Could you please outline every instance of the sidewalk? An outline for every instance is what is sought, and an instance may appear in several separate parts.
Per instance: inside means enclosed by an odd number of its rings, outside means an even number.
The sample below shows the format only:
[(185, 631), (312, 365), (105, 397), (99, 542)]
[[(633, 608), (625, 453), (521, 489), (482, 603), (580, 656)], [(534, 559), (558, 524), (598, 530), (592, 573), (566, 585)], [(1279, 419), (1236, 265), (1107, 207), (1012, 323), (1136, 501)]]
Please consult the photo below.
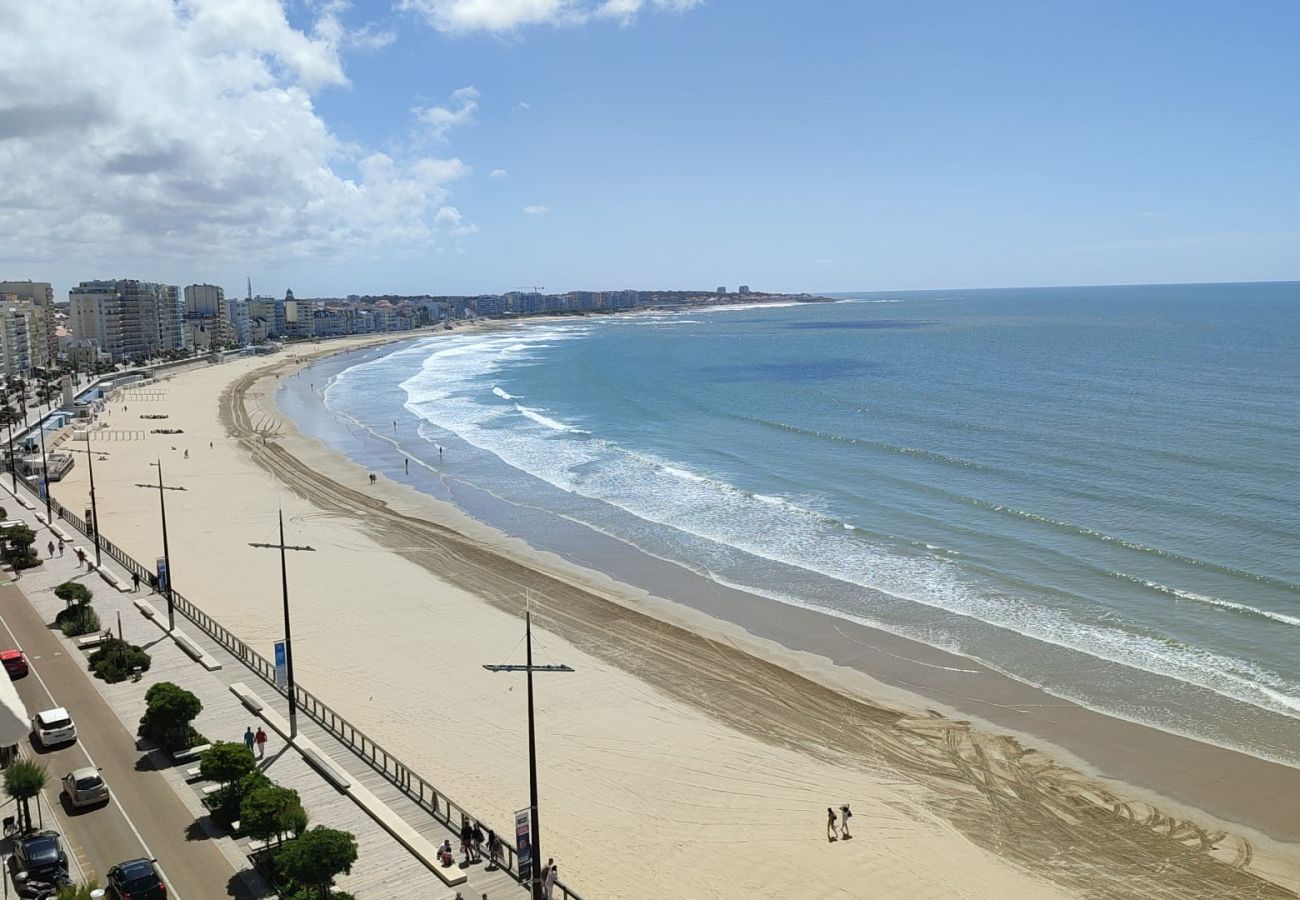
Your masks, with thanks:
[[(55, 527), (69, 537), (65, 554), (23, 573), (19, 584), (44, 620), (51, 621), (64, 604), (51, 593), (54, 586), (74, 577), (91, 587), (103, 627), (117, 631), (119, 618), (127, 641), (144, 647), (152, 656), (152, 666), (139, 683), (106, 684), (91, 680), (132, 734), (144, 709), (144, 693), (151, 684), (169, 680), (196, 694), (204, 707), (194, 726), (210, 740), (240, 741), (246, 727), (263, 725), (270, 736), (264, 768), (276, 783), (298, 790), (311, 822), (354, 833), (358, 844), (358, 859), (351, 874), (339, 878), (336, 885), (363, 900), (412, 897), (452, 900), (459, 891), (466, 898), (524, 898), (528, 892), (503, 871), (485, 871), (485, 864), (442, 871), (466, 882), (449, 886), (377, 820), (385, 817), (389, 828), (435, 846), (448, 838), (458, 848), (459, 838), (301, 712), (298, 717), (299, 735), (314, 744), (333, 767), (360, 789), (352, 793), (371, 794), (389, 808), (387, 817), (369, 813), (316, 769), (297, 748), (287, 745), (274, 726), (287, 716), (287, 701), (236, 658), (178, 614), (177, 627), (205, 657), (202, 665), (166, 635), (166, 600), (142, 587), (139, 594), (118, 591), (94, 570), (78, 566), (74, 548), (82, 547), (93, 564), (94, 546), (68, 526), (55, 521)], [(185, 766), (167, 766), (164, 775), (208, 836), (217, 831), (201, 804), (203, 783), (186, 783)], [(38, 533), (35, 546), (43, 557), (52, 532), (40, 523), (45, 509), (27, 510), (13, 496), (5, 480), (0, 500), (10, 519), (23, 519)], [(238, 870), (251, 868), (247, 858), (248, 838), (211, 837)], [(249, 710), (229, 687), (243, 683), (266, 707), (265, 721)], [(104, 555), (104, 566), (125, 586), (132, 584), (129, 575)], [(135, 600), (149, 601), (159, 614), (155, 621), (143, 615)], [(69, 655), (86, 655), (60, 636)], [(31, 503), (34, 499), (20, 487), (21, 497)]]

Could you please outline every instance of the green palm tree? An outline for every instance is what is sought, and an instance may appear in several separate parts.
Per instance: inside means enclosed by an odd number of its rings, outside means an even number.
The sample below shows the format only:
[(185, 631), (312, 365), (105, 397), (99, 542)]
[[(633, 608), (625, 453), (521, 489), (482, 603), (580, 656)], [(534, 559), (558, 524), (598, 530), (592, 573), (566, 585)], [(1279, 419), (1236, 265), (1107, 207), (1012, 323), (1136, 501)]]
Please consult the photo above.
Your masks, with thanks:
[(32, 761), (20, 758), (14, 760), (4, 771), (4, 792), (19, 802), (20, 826), (23, 831), (30, 831), (32, 827), (29, 801), (40, 794), (48, 780), (46, 768)]

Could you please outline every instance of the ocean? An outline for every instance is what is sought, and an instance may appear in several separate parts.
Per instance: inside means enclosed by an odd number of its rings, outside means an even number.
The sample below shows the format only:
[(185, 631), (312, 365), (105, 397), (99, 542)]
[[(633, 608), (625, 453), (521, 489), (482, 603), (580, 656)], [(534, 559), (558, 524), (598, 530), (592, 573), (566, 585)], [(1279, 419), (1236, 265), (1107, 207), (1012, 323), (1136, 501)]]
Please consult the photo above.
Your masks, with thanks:
[(584, 563), (580, 550), (548, 547), (548, 521), (584, 527), (726, 585), (885, 630), (960, 654), (1094, 710), (1300, 766), (1300, 397), (1300, 283), (855, 293), (833, 302), (523, 321), (492, 332), (440, 336), (334, 358), (307, 371), (333, 418), (306, 415), (303, 397), (284, 392), (280, 403), (304, 428), (369, 467), (458, 504), (505, 530)]

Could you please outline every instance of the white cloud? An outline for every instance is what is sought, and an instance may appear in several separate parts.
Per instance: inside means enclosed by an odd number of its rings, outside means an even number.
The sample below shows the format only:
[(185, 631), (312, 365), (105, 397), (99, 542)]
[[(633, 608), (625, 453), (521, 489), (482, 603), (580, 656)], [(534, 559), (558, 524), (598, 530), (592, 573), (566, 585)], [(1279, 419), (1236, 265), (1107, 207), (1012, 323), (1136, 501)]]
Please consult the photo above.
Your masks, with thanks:
[(442, 140), (451, 129), (469, 122), (477, 109), (479, 93), (474, 87), (468, 86), (452, 92), (451, 99), (453, 108), (440, 106), (413, 109), (416, 118), (428, 126), (429, 132), (437, 139)]
[(532, 108), (531, 104), (524, 101), (519, 101), (514, 108), (516, 110), (529, 110)]
[(507, 177), (507, 171), (499, 168), (497, 169), (493, 169), (490, 174), (490, 178), (497, 179), (503, 179)]
[(523, 213), (531, 215), (544, 215), (550, 213), (550, 208), (543, 205), (530, 205), (523, 208)]
[(646, 8), (675, 12), (684, 12), (702, 4), (704, 0), (399, 0), (398, 9), (419, 13), (434, 29), (449, 33), (462, 33), (478, 31), (508, 32), (529, 26), (541, 25), (564, 26), (580, 25), (597, 18), (615, 19), (625, 24), (630, 23), (637, 13)]
[[(394, 157), (340, 141), (315, 108), (312, 94), (328, 86), (347, 84), (339, 52), (349, 41), (336, 3), (325, 4), (308, 32), (291, 27), (278, 0), (46, 0), (6, 5), (6, 50), (0, 54), (0, 235), (0, 260), (74, 260), (85, 278), (134, 272), (149, 278), (149, 268), (169, 260), (278, 260), (430, 246), (444, 230), (462, 234), (469, 225), (440, 218), (451, 182), (469, 173), (461, 160), (413, 156)], [(457, 91), (462, 109), (477, 96)]]

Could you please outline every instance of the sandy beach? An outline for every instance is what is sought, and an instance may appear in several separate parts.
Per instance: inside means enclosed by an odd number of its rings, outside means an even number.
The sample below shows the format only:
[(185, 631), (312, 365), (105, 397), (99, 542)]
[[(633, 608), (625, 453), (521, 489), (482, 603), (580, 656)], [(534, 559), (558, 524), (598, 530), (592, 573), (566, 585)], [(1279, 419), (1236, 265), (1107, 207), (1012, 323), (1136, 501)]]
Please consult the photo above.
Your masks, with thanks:
[[(485, 662), (523, 662), (522, 606), (532, 592), (537, 661), (568, 663), (576, 673), (538, 677), (538, 701), (543, 855), (557, 859), (563, 879), (588, 898), (841, 897), (1291, 897), (1300, 885), (1300, 858), (1294, 840), (1294, 769), (1240, 763), (1240, 784), (1215, 784), (1215, 768), (1240, 755), (1194, 745), (1168, 763), (1142, 757), (1131, 768), (1143, 791), (1083, 773), (1049, 744), (1031, 750), (1023, 732), (989, 714), (991, 724), (959, 720), (951, 708), (817, 654), (795, 653), (767, 638), (533, 549), (412, 488), (368, 475), (343, 455), (299, 434), (274, 403), (276, 390), (310, 357), (365, 343), (356, 340), (200, 368), (173, 376), (152, 391), (121, 395), (103, 419), (113, 429), (180, 428), (184, 433), (97, 443), (96, 484), (103, 533), (142, 561), (162, 555), (157, 492), (135, 486), (158, 477), (149, 463), (161, 460), (167, 482), (186, 489), (167, 496), (172, 578), (184, 594), (267, 655), (281, 631), (278, 556), (247, 544), (276, 539), (276, 508), (284, 508), (288, 540), (317, 549), (290, 559), (297, 679), (467, 807), (504, 830), (528, 796), (523, 682), (482, 670)], [(824, 810), (848, 802), (854, 811), (852, 840), (827, 842)], [(87, 505), (86, 468), (81, 461), (53, 493), (74, 510)], [(1233, 796), (1274, 798), (1257, 823), (1231, 804)], [(1143, 775), (1143, 767), (1175, 770), (1185, 793)], [(1216, 789), (1223, 795), (1218, 817), (1194, 808)]]

